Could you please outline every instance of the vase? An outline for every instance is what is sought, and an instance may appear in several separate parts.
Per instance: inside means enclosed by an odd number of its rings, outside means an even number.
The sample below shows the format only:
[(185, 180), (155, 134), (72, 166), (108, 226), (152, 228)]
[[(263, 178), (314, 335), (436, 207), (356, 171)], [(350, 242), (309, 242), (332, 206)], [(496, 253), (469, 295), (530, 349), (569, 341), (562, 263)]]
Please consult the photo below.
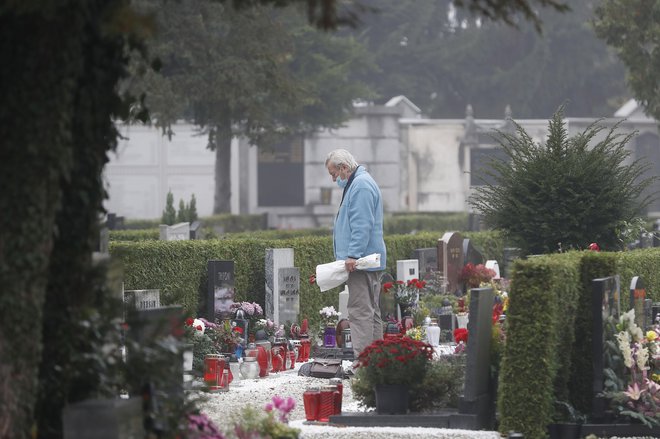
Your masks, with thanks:
[(324, 347), (335, 347), (336, 341), (336, 328), (330, 325), (325, 328), (324, 332), (323, 343)]
[(458, 328), (467, 328), (467, 325), (469, 320), (469, 316), (466, 312), (466, 314), (458, 314), (456, 315), (457, 323)]
[(440, 328), (436, 322), (432, 320), (430, 324), (426, 329), (427, 341), (431, 346), (435, 347), (439, 346), (440, 336), (440, 332), (441, 332)]
[(380, 384), (375, 386), (376, 413), (381, 414), (405, 414), (408, 412), (409, 400), (409, 386), (402, 384)]

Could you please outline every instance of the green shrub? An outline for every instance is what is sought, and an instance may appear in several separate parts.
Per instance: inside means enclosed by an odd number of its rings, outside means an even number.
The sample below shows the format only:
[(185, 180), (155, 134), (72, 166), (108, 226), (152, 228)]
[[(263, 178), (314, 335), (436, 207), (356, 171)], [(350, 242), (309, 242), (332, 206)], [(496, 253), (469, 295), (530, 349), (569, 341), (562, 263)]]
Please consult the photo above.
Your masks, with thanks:
[[(462, 393), (465, 376), (465, 358), (462, 354), (455, 356), (443, 356), (431, 362), (424, 377), (411, 387), (409, 406), (412, 411), (419, 412), (445, 408), (458, 408), (459, 397)], [(355, 377), (351, 382), (351, 389), (355, 400), (365, 407), (375, 407), (375, 396), (373, 387), (365, 377), (366, 371), (358, 367)]]
[[(198, 315), (204, 305), (199, 299), (205, 297), (207, 286), (207, 260), (233, 260), (235, 264), (235, 276), (236, 300), (256, 302), (263, 306), (265, 302), (265, 249), (270, 248), (294, 248), (294, 265), (300, 269), (301, 318), (309, 318), (310, 327), (318, 327), (319, 320), (318, 309), (330, 305), (338, 306), (339, 287), (321, 294), (317, 286), (308, 284), (308, 277), (315, 273), (316, 265), (334, 260), (331, 236), (307, 236), (282, 239), (262, 239), (255, 233), (249, 238), (233, 239), (230, 234), (226, 238), (215, 240), (171, 241), (129, 241), (130, 234), (139, 235), (139, 231), (115, 231), (110, 235), (126, 237), (121, 241), (110, 240), (110, 254), (124, 264), (125, 289), (160, 289), (162, 305), (181, 304), (190, 315)], [(387, 272), (396, 275), (396, 259), (410, 259), (413, 250), (417, 248), (435, 247), (439, 238), (437, 233), (425, 232), (414, 235), (391, 235), (385, 237), (387, 251)], [(502, 248), (495, 238), (494, 232), (470, 232), (469, 236), (476, 242), (484, 242), (493, 247), (483, 249), (487, 259), (502, 259), (493, 253)]]
[(624, 136), (616, 132), (618, 125), (603, 133), (606, 128), (597, 123), (590, 126), (583, 132), (569, 138), (563, 119), (563, 108), (559, 108), (549, 123), (549, 134), (545, 144), (536, 144), (531, 136), (518, 124), (516, 134), (498, 133), (506, 159), (493, 160), (487, 173), (494, 181), (479, 187), (469, 203), (482, 214), (487, 225), (503, 231), (526, 254), (553, 253), (560, 246), (565, 249), (582, 249), (596, 241), (602, 249), (614, 250), (620, 248), (619, 231), (624, 223), (629, 223), (639, 216), (651, 199), (641, 195), (655, 178), (642, 178), (647, 165), (637, 160), (627, 165), (630, 153), (625, 147), (633, 134)]

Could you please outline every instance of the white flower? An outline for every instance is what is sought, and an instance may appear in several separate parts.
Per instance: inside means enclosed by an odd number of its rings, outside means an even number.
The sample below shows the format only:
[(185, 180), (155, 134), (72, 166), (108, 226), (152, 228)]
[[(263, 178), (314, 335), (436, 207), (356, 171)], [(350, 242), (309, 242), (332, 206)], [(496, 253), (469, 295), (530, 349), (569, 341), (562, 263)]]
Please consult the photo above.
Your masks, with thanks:
[(321, 309), (319, 312), (324, 318), (329, 319), (335, 317), (339, 317), (341, 314), (334, 309), (334, 306), (329, 306)]
[(618, 342), (618, 346), (623, 356), (626, 367), (631, 368), (633, 364), (632, 354), (630, 346), (630, 335), (627, 331), (622, 331), (615, 336)]
[(199, 319), (194, 319), (192, 326), (196, 330), (195, 334), (198, 335), (204, 334), (205, 330), (205, 325), (203, 321)]
[(636, 352), (636, 359), (637, 367), (641, 370), (649, 370), (648, 362), (649, 358), (649, 353), (647, 348), (640, 344), (638, 344), (638, 348)]

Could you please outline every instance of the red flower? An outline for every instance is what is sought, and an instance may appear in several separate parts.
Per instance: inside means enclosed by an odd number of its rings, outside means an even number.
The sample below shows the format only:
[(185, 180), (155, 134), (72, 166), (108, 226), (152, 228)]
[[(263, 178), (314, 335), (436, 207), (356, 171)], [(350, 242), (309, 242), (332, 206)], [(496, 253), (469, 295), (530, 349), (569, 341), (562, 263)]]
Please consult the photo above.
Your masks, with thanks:
[(498, 303), (493, 305), (492, 319), (492, 323), (495, 324), (499, 321), (499, 319), (503, 312), (503, 305), (502, 303)]
[(194, 319), (192, 318), (187, 318), (185, 322), (186, 325), (188, 326), (192, 326), (192, 325), (194, 321)]
[(238, 326), (236, 326), (233, 328), (233, 332), (234, 331), (240, 334), (243, 334), (244, 332), (243, 328)]
[(462, 340), (465, 344), (467, 344), (468, 338), (468, 330), (465, 328), (456, 328), (453, 333), (455, 342), (459, 344)]
[(387, 292), (393, 287), (393, 283), (391, 282), (387, 282), (383, 284), (382, 287), (383, 288), (385, 292)]
[(596, 243), (590, 243), (588, 247), (589, 250), (599, 252), (600, 250), (600, 248), (598, 244)]
[(201, 325), (199, 325), (194, 328), (197, 329), (195, 330), (202, 331), (202, 329), (203, 329)]

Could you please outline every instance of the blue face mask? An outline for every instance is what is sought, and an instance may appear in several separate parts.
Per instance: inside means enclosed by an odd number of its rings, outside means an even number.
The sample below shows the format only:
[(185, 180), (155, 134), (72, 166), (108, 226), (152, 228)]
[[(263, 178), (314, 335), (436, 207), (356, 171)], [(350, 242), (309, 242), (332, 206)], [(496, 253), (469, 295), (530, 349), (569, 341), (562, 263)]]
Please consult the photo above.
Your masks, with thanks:
[(343, 179), (340, 177), (339, 176), (336, 180), (336, 184), (340, 187), (338, 188), (342, 188), (342, 189), (346, 187), (348, 180), (344, 179)]

